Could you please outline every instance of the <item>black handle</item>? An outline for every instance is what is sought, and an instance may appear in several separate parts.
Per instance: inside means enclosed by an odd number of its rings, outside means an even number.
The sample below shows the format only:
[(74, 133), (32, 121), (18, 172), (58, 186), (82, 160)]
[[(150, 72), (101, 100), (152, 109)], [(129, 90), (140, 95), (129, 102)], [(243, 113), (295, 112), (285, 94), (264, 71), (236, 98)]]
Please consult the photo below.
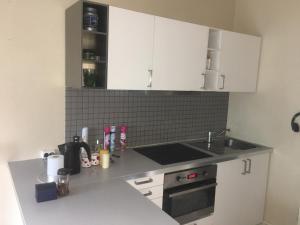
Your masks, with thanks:
[(91, 162), (91, 153), (89, 145), (84, 142), (81, 142), (80, 145), (80, 147), (84, 148), (88, 156), (88, 158)]

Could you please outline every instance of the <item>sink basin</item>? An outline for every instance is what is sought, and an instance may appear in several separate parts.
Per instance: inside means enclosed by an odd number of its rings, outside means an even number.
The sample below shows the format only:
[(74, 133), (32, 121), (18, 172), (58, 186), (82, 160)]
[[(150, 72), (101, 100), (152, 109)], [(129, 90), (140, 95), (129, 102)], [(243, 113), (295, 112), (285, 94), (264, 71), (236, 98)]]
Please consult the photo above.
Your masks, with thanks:
[(228, 147), (233, 149), (242, 150), (247, 150), (252, 149), (257, 147), (256, 145), (246, 142), (230, 138), (229, 139), (225, 139), (224, 144), (225, 147)]
[(253, 144), (243, 141), (231, 138), (227, 138), (224, 140), (215, 140), (215, 141), (211, 143), (201, 141), (199, 142), (188, 143), (192, 146), (208, 151), (212, 152), (216, 154), (228, 154), (240, 151), (243, 151), (251, 149), (257, 148), (257, 146)]

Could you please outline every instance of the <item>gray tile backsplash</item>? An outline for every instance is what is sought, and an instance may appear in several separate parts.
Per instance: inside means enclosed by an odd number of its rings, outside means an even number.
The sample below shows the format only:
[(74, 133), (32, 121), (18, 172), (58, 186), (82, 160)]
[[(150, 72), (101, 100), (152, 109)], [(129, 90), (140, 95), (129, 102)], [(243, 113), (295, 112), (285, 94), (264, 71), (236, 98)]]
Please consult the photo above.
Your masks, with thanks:
[(81, 128), (87, 126), (89, 129), (89, 143), (93, 146), (98, 137), (102, 142), (103, 136), (103, 127), (111, 125), (128, 125), (128, 130), (127, 137), (129, 146), (136, 146), (157, 143), (169, 142), (179, 140), (194, 139), (206, 136), (208, 131), (212, 131), (226, 128), (228, 105), (228, 93), (206, 92), (169, 92), (153, 91), (149, 92), (141, 91), (121, 91), (90, 89), (78, 89), (66, 88), (66, 141), (70, 141), (75, 134), (81, 135)]

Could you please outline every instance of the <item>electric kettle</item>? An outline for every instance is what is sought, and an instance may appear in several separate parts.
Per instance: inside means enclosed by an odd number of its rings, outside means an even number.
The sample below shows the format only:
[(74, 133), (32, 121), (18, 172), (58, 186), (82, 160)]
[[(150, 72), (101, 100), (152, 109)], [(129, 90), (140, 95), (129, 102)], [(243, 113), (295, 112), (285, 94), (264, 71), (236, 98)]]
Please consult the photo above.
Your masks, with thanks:
[(64, 168), (70, 169), (69, 170), (71, 175), (80, 173), (81, 166), (80, 153), (81, 148), (84, 148), (87, 153), (89, 161), (90, 159), (91, 161), (91, 153), (89, 145), (84, 142), (80, 142), (80, 137), (78, 136), (74, 136), (73, 138), (73, 142), (66, 143), (58, 146), (60, 153), (60, 154), (64, 155)]

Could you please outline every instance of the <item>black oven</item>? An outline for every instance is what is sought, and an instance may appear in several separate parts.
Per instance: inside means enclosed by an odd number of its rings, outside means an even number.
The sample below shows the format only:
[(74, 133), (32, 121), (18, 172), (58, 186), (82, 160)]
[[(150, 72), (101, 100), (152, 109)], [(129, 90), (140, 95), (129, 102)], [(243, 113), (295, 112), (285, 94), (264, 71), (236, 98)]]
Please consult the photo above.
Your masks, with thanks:
[(205, 167), (197, 168), (181, 171), (170, 173), (165, 175), (164, 187), (163, 206), (163, 210), (171, 216), (181, 224), (184, 224), (208, 216), (214, 212), (215, 193), (217, 182), (216, 184), (216, 179), (217, 165), (211, 165)]

